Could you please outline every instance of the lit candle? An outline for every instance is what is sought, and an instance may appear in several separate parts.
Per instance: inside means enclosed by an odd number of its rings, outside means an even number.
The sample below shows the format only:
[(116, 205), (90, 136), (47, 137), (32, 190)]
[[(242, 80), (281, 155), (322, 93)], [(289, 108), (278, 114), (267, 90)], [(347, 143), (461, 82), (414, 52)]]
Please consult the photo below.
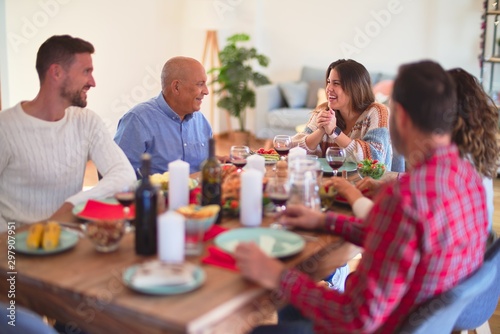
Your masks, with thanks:
[(189, 201), (189, 174), (190, 168), (189, 163), (185, 162), (181, 160), (176, 160), (168, 164), (169, 172), (169, 191), (168, 189), (169, 209), (174, 211), (180, 207), (188, 205)]
[(250, 169), (241, 174), (240, 203), (240, 221), (245, 226), (260, 226), (262, 219), (262, 193), (263, 189), (262, 185), (263, 175), (260, 171), (254, 169)]
[(167, 211), (158, 217), (157, 229), (158, 241), (157, 239), (159, 257), (160, 261), (171, 263), (184, 263), (185, 224), (185, 220), (184, 216), (174, 211)]
[(248, 157), (247, 156), (247, 161), (246, 170), (254, 169), (255, 170), (265, 173), (266, 169), (265, 168), (265, 159), (264, 157), (257, 154), (255, 154)]

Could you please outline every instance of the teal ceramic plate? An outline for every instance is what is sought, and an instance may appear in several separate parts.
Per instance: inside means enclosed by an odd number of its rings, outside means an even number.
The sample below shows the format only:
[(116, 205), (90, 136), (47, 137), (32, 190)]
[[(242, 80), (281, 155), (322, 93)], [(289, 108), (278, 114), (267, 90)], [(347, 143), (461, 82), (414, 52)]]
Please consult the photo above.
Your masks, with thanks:
[(136, 287), (132, 282), (132, 278), (137, 269), (141, 266), (139, 265), (135, 265), (127, 268), (124, 272), (122, 278), (124, 283), (130, 288), (136, 291), (147, 294), (156, 295), (173, 295), (185, 293), (193, 290), (201, 286), (204, 282), (206, 277), (205, 273), (201, 267), (195, 265), (195, 269), (193, 275), (194, 280), (188, 284), (176, 285), (165, 286), (143, 287)]
[[(348, 172), (357, 171), (357, 164), (353, 162), (345, 162), (342, 167), (341, 167), (337, 170), (340, 172), (344, 170)], [(333, 170), (331, 168), (328, 164), (325, 158), (319, 158), (318, 160), (320, 164), (321, 168), (324, 173), (328, 173), (333, 174)]]
[(233, 253), (236, 247), (239, 242), (254, 242), (270, 256), (278, 258), (292, 255), (301, 251), (305, 245), (305, 240), (298, 234), (288, 231), (265, 228), (238, 228), (222, 233), (215, 238), (215, 244), (223, 250), (229, 253)]
[(61, 232), (59, 245), (55, 249), (49, 250), (45, 250), (41, 248), (37, 249), (31, 249), (26, 246), (26, 241), (29, 231), (19, 232), (21, 233), (16, 234), (16, 251), (23, 254), (34, 255), (47, 255), (59, 253), (63, 252), (72, 248), (78, 243), (78, 233), (62, 229)]
[[(82, 212), (85, 207), (87, 201), (80, 203), (75, 205), (73, 208), (72, 213), (76, 216), (83, 219), (88, 219), (89, 217), (80, 216), (80, 212)], [(97, 201), (108, 204), (118, 204), (118, 201), (114, 198), (106, 198), (102, 199), (94, 199), (94, 201)], [(94, 217), (90, 217), (90, 219), (94, 219)]]

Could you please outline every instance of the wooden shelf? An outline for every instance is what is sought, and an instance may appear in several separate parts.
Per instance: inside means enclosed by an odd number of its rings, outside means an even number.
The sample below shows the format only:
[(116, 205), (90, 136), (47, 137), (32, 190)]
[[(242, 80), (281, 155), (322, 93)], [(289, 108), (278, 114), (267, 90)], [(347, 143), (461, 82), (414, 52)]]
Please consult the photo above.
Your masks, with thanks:
[(488, 15), (500, 15), (500, 10), (490, 10), (485, 13)]

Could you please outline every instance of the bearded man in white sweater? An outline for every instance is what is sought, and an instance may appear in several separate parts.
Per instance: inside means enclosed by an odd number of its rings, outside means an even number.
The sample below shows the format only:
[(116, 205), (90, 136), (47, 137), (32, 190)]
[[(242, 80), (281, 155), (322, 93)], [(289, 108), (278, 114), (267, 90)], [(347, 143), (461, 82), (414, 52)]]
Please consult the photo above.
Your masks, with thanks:
[[(100, 198), (110, 196), (135, 180), (135, 174), (131, 165), (122, 150), (115, 144), (99, 116), (87, 108), (87, 91), (95, 85), (91, 53), (95, 51), (91, 43), (66, 35), (51, 37), (41, 45), (37, 53), (36, 66), (40, 82), (40, 89), (36, 97), (30, 101), (22, 101), (13, 107), (0, 112), (0, 231), (6, 230), (7, 222), (25, 222), (30, 223), (47, 219), (70, 221), (74, 219), (72, 212), (74, 205), (92, 198)], [(90, 190), (82, 191), (85, 169), (88, 160), (92, 160), (103, 177), (97, 185)]]

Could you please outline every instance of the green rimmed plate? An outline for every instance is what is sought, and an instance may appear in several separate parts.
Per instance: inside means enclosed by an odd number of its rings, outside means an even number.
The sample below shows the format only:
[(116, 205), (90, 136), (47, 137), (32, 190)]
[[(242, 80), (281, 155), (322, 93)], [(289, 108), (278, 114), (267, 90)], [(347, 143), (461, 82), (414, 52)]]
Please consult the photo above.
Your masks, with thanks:
[(55, 248), (51, 250), (45, 250), (41, 248), (36, 249), (28, 248), (26, 244), (26, 240), (29, 233), (29, 231), (21, 232), (15, 235), (16, 245), (16, 251), (23, 254), (32, 255), (48, 255), (60, 253), (68, 250), (74, 247), (78, 242), (79, 237), (78, 233), (62, 229), (60, 236), (59, 245)]
[(233, 253), (239, 242), (254, 242), (270, 256), (277, 258), (285, 257), (299, 253), (305, 246), (305, 240), (299, 235), (289, 231), (266, 228), (238, 228), (222, 233), (215, 238), (215, 244), (227, 253)]

